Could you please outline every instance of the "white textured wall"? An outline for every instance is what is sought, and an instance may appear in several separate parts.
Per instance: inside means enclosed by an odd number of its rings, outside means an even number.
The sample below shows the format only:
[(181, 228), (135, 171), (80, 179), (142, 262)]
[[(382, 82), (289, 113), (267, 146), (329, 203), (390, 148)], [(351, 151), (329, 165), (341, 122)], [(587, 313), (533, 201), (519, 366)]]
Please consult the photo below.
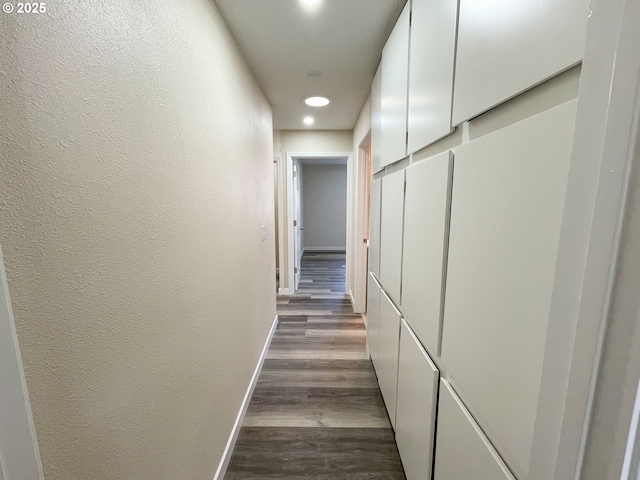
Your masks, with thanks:
[[(212, 479), (275, 313), (272, 120), (270, 108), (237, 49), (211, 0), (144, 2), (98, 0), (89, 4), (78, 0), (48, 3), (46, 15), (0, 14), (0, 242), (4, 251), (11, 296), (46, 480)], [(261, 240), (262, 224), (267, 226), (266, 241)]]
[(346, 221), (347, 199), (347, 165), (323, 165), (305, 164), (302, 178), (303, 204), (304, 247), (312, 249), (316, 247), (346, 249)]

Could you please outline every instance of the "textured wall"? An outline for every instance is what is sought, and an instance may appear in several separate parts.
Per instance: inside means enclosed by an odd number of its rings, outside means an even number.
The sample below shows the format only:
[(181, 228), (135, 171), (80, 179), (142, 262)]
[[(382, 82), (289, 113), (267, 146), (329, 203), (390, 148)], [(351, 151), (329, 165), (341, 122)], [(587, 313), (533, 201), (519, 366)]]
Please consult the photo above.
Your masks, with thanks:
[(303, 214), (302, 218), (304, 229), (304, 239), (303, 244), (305, 248), (322, 247), (346, 248), (346, 220), (347, 198), (347, 165), (323, 165), (305, 164), (302, 179)]
[[(275, 313), (272, 121), (270, 107), (247, 68), (211, 0), (144, 2), (99, 0), (89, 3), (78, 1), (48, 2), (46, 15), (0, 14), (0, 240), (5, 256), (11, 296), (46, 480), (212, 479)], [(263, 223), (267, 229), (266, 241), (261, 234)]]

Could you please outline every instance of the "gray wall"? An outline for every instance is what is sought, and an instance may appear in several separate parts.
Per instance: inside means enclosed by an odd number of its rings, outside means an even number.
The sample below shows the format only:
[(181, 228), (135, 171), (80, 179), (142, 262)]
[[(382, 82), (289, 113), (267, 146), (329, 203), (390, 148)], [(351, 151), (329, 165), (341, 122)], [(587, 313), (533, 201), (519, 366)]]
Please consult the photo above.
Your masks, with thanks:
[(304, 166), (303, 183), (303, 210), (304, 248), (346, 248), (346, 213), (347, 165), (315, 165), (307, 162)]

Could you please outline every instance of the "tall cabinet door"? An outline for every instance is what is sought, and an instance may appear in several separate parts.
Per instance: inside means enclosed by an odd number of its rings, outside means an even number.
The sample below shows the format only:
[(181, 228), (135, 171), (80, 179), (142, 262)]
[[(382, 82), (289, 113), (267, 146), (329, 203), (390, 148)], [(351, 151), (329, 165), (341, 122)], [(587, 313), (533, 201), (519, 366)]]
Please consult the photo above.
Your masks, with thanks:
[(579, 63), (583, 57), (590, 0), (494, 0), (490, 1), (460, 0), (460, 4), (453, 112), (453, 124), (457, 125), (480, 114), (543, 81)]
[(406, 320), (432, 355), (439, 355), (444, 287), (446, 267), (453, 156), (449, 151), (406, 168), (406, 186), (403, 248), (402, 291), (401, 308)]
[(369, 269), (379, 280), (380, 276), (380, 248), (381, 226), (381, 203), (382, 183), (382, 179), (374, 179), (371, 184), (370, 195), (370, 235), (369, 258)]
[(382, 68), (380, 64), (374, 77), (371, 89), (371, 155), (372, 173), (376, 173), (382, 168), (381, 163), (381, 154), (382, 114)]
[(396, 304), (400, 303), (402, 257), (403, 224), (405, 171), (399, 171), (383, 177), (381, 212), (380, 255), (380, 275), (379, 279), (382, 287)]
[(397, 411), (396, 416), (396, 440), (407, 480), (430, 480), (431, 476), (434, 445), (435, 417), (438, 389), (439, 371), (404, 320), (402, 320), (401, 327), (398, 372)]
[(382, 72), (381, 137), (381, 168), (406, 156), (407, 108), (408, 80), (410, 0), (403, 10), (383, 50), (381, 65)]
[(497, 453), (451, 386), (446, 380), (442, 380), (440, 388), (437, 430), (435, 468), (434, 480), (464, 480), (471, 479), (494, 480), (516, 480)]
[(400, 314), (386, 294), (382, 292), (380, 300), (379, 335), (378, 362), (376, 366), (376, 371), (380, 388), (392, 426), (395, 428), (398, 361), (400, 326)]
[[(560, 232), (571, 153), (577, 102), (571, 101), (456, 148), (442, 350), (442, 360), (467, 406), (516, 476), (528, 479), (536, 435), (549, 445), (559, 441), (556, 419), (562, 414), (560, 402), (541, 394), (542, 382), (563, 382), (563, 369), (543, 374)], [(569, 359), (558, 358), (560, 366)]]
[(410, 38), (409, 96), (408, 109), (408, 154), (413, 153), (447, 135), (452, 131), (451, 123), (457, 12), (458, 0), (412, 0), (412, 15)]
[(380, 304), (381, 290), (375, 278), (371, 272), (369, 272), (368, 277), (367, 315), (367, 344), (370, 356), (375, 365), (378, 361), (379, 341), (380, 317)]

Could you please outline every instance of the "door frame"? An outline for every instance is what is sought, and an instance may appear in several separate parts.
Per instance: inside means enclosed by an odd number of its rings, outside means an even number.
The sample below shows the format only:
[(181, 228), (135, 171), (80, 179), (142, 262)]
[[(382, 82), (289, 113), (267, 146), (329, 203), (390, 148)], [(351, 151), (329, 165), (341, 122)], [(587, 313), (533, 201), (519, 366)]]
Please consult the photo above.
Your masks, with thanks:
[[(353, 159), (352, 152), (287, 152), (284, 171), (279, 177), (279, 216), (282, 220), (279, 224), (279, 258), (280, 286), (278, 293), (282, 295), (290, 295), (294, 293), (295, 278), (294, 268), (295, 262), (293, 217), (294, 219), (293, 204), (293, 159), (323, 158), (347, 158), (348, 169)], [(354, 194), (349, 183), (347, 183), (347, 200)], [(347, 256), (351, 255), (350, 247), (347, 241)]]
[(1, 246), (0, 247), (0, 385), (4, 385), (0, 392), (0, 470), (0, 477), (5, 480), (26, 479), (43, 480), (44, 478), (23, 368), (10, 298)]
[[(640, 42), (640, 4), (635, 0), (592, 0), (583, 65), (573, 150), (563, 217), (550, 322), (554, 329), (549, 331), (544, 369), (559, 368), (553, 354), (570, 352), (571, 362), (567, 369), (563, 416), (559, 419), (560, 437), (552, 478), (591, 480), (603, 478), (637, 479), (638, 472), (628, 468), (640, 452), (640, 440), (637, 434), (640, 370), (640, 328), (638, 324), (638, 280), (623, 266), (636, 264), (640, 255), (640, 242), (629, 242), (629, 232), (638, 231), (640, 220), (632, 214), (640, 210), (640, 196), (637, 191), (640, 165), (640, 60), (636, 47)], [(589, 454), (596, 451), (599, 459), (606, 459), (608, 471), (604, 478), (594, 465)]]
[(368, 243), (369, 238), (367, 234), (369, 221), (370, 188), (372, 167), (371, 162), (371, 129), (369, 129), (358, 145), (358, 153), (354, 170), (356, 177), (356, 191), (354, 192), (355, 208), (354, 228), (355, 232), (352, 239), (353, 243), (352, 247), (354, 252), (352, 288), (348, 292), (351, 298), (352, 305), (355, 313), (366, 313), (367, 284), (368, 276)]

